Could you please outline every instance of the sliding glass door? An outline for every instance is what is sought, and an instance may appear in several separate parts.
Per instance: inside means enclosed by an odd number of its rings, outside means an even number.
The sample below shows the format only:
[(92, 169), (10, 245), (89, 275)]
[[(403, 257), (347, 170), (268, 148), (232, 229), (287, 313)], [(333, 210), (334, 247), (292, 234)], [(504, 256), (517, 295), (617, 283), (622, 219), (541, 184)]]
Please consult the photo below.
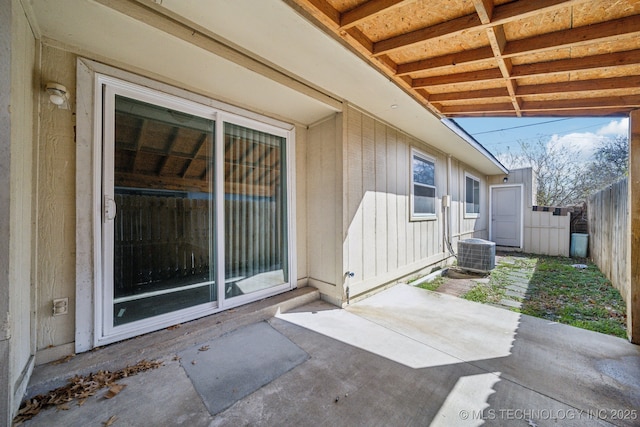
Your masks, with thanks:
[(229, 298), (256, 293), (288, 282), (287, 267), (287, 247), (285, 182), (283, 169), (286, 138), (229, 123), (225, 123), (224, 129), (225, 151), (225, 202), (225, 297)]
[(113, 190), (116, 213), (113, 222), (113, 322), (115, 326), (216, 300), (214, 229), (214, 167), (213, 140), (215, 133), (215, 122), (210, 119), (125, 97), (116, 95), (114, 125), (114, 175)]
[(102, 177), (102, 264), (103, 271), (101, 288), (102, 336), (130, 336), (204, 315), (290, 289), (289, 215), (287, 191), (287, 148), (289, 132), (247, 119), (220, 112), (210, 107), (142, 88), (111, 82), (102, 85), (103, 108)]

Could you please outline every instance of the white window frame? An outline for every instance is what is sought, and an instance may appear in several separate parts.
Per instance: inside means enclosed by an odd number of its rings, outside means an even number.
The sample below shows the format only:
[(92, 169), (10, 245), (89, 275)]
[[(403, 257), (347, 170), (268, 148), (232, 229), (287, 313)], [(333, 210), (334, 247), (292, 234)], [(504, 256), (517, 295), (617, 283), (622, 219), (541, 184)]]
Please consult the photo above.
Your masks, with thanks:
[[(76, 353), (208, 315), (293, 289), (297, 281), (295, 189), (295, 127), (291, 124), (283, 122), (171, 86), (79, 57), (77, 64), (77, 100), (78, 110), (76, 164), (76, 216), (77, 220), (76, 235)], [(288, 283), (246, 295), (224, 299), (224, 286), (218, 286), (217, 301), (114, 327), (108, 316), (112, 316), (113, 304), (107, 304), (113, 297), (112, 289), (104, 285), (104, 262), (110, 248), (102, 239), (103, 227), (103, 160), (102, 156), (103, 122), (103, 108), (107, 113), (111, 107), (108, 100), (103, 98), (103, 88), (105, 84), (124, 96), (136, 94), (135, 98), (148, 102), (174, 103), (187, 112), (215, 120), (216, 141), (223, 141), (224, 122), (234, 123), (286, 138), (285, 150), (286, 162), (286, 198)], [(216, 167), (216, 207), (224, 204), (224, 172), (222, 167)], [(223, 238), (216, 242), (217, 248), (216, 283), (224, 283)], [(224, 209), (216, 209), (216, 235), (224, 236)], [(223, 159), (224, 144), (216, 143), (216, 159)]]
[[(409, 169), (410, 173), (410, 220), (412, 221), (437, 220), (438, 202), (437, 177), (437, 163), (436, 159), (415, 148), (411, 149), (410, 165)], [(415, 213), (415, 198), (414, 193), (415, 185), (418, 185), (434, 189), (434, 213)], [(417, 157), (421, 160), (427, 162), (432, 163), (434, 167), (434, 186), (414, 182), (414, 157)]]
[[(482, 194), (481, 187), (482, 189), (482, 181), (475, 176), (465, 171), (464, 176), (464, 193), (463, 191), (464, 197), (464, 218), (474, 219), (480, 217)], [(477, 203), (479, 208), (477, 213), (473, 212), (468, 212), (467, 209), (468, 202), (467, 201), (467, 179), (469, 178), (478, 183), (478, 187), (479, 191)]]

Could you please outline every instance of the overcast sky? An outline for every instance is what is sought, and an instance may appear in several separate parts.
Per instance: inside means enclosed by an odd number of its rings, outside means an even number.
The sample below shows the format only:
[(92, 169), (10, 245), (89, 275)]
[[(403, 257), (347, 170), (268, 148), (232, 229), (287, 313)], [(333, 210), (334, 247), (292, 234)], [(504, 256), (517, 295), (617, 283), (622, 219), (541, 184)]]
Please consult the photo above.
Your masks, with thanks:
[(519, 141), (534, 143), (540, 140), (548, 144), (558, 144), (568, 150), (575, 152), (577, 160), (588, 160), (597, 146), (606, 138), (614, 138), (618, 136), (628, 136), (628, 118), (616, 117), (574, 118), (558, 118), (549, 117), (545, 118), (460, 118), (454, 120), (487, 149), (497, 156), (507, 151), (519, 152)]

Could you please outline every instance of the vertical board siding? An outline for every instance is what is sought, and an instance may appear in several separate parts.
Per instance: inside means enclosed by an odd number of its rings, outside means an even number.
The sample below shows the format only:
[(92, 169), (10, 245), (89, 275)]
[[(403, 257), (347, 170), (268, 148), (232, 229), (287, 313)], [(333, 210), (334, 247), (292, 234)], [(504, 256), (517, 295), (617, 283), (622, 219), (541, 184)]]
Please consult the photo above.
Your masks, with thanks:
[(397, 152), (396, 165), (397, 197), (396, 201), (397, 217), (396, 224), (398, 236), (398, 248), (397, 246), (398, 267), (407, 265), (407, 230), (409, 214), (409, 197), (410, 191), (409, 184), (409, 180), (411, 160), (409, 147), (407, 145), (406, 136), (401, 133), (397, 133)]
[(362, 185), (363, 196), (361, 205), (363, 229), (362, 230), (363, 244), (362, 257), (363, 255), (362, 276), (363, 279), (369, 279), (376, 276), (376, 251), (366, 249), (368, 248), (375, 249), (376, 241), (376, 208), (375, 201), (376, 179), (375, 124), (374, 119), (368, 116), (363, 116), (361, 121), (362, 125)]
[(437, 219), (428, 221), (410, 221), (410, 197), (411, 149), (415, 147), (436, 160), (437, 207), (441, 196), (447, 192), (447, 166), (445, 157), (432, 151), (424, 144), (355, 109), (349, 109), (346, 114), (344, 150), (346, 157), (343, 162), (346, 215), (347, 220), (345, 240), (348, 253), (344, 270), (354, 272), (356, 277), (348, 280), (353, 296), (374, 288), (441, 260), (440, 256), (443, 248), (443, 228), (441, 211), (437, 208)]
[(382, 274), (388, 271), (387, 242), (387, 224), (388, 222), (387, 211), (387, 128), (382, 123), (375, 122), (375, 169), (376, 173), (375, 180), (375, 243), (376, 275)]
[(386, 256), (388, 263), (387, 271), (393, 271), (399, 266), (398, 251), (398, 229), (397, 225), (398, 219), (398, 212), (397, 205), (400, 198), (398, 195), (399, 181), (397, 175), (398, 162), (397, 149), (398, 144), (397, 137), (397, 132), (393, 129), (387, 129), (387, 166), (386, 170), (387, 180), (387, 220), (386, 227), (387, 231), (386, 252)]
[(629, 231), (628, 180), (624, 180), (610, 186), (591, 196), (588, 202), (589, 236), (589, 253), (592, 260), (620, 292), (626, 302), (630, 293), (630, 285), (627, 271)]
[(346, 180), (347, 232), (349, 237), (347, 241), (347, 256), (348, 268), (344, 271), (350, 271), (356, 274), (355, 280), (363, 280), (363, 211), (362, 207), (363, 191), (363, 166), (362, 157), (363, 153), (362, 114), (350, 110), (347, 115), (347, 131), (346, 158), (344, 163)]
[(307, 212), (308, 234), (307, 238), (309, 278), (333, 285), (336, 285), (338, 263), (336, 254), (342, 242), (335, 238), (343, 233), (336, 213), (337, 207), (341, 202), (343, 194), (336, 191), (338, 184), (337, 180), (339, 164), (336, 143), (336, 117), (311, 127), (309, 131), (307, 148)]

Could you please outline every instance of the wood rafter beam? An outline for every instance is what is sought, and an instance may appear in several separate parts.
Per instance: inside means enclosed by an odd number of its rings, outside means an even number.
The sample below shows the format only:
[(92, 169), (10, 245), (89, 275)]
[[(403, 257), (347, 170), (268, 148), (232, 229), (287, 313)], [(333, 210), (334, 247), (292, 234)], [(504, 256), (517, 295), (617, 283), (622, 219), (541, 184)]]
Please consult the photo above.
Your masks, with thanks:
[(473, 105), (473, 104), (449, 106), (439, 105), (440, 109), (444, 115), (483, 114), (508, 113), (515, 116), (516, 115), (512, 103), (508, 102), (502, 103), (478, 104)]
[[(522, 111), (522, 117), (592, 117), (615, 116), (625, 115), (634, 109), (632, 108), (621, 109), (619, 108), (603, 108), (601, 109), (590, 109), (582, 110), (578, 109), (574, 110), (558, 110)], [(456, 118), (465, 117), (495, 117), (497, 114), (490, 112), (472, 112), (458, 113), (449, 113), (445, 115), (448, 117)], [(515, 113), (501, 112), (498, 114), (502, 117), (516, 117)]]
[[(525, 96), (540, 95), (557, 94), (579, 92), (604, 92), (612, 90), (631, 89), (636, 89), (640, 88), (640, 76), (594, 79), (588, 80), (570, 81), (555, 83), (532, 85), (519, 86), (516, 90), (516, 96), (521, 97)], [(429, 101), (434, 103), (451, 102), (455, 101), (464, 102), (486, 99), (510, 97), (506, 88), (483, 89), (482, 90), (450, 92), (429, 95)]]
[(494, 27), (490, 27), (486, 30), (489, 41), (494, 53), (499, 68), (505, 81), (505, 84), (515, 111), (520, 116), (520, 108), (518, 100), (516, 96), (516, 82), (510, 79), (511, 73), (513, 66), (510, 58), (505, 58), (501, 55), (506, 45), (506, 36), (502, 25)]
[(360, 23), (365, 20), (370, 19), (395, 7), (401, 6), (403, 4), (414, 0), (370, 0), (340, 15), (340, 29), (348, 29)]
[(558, 94), (570, 92), (593, 92), (623, 89), (640, 88), (640, 76), (609, 78), (564, 82), (534, 85), (518, 86), (517, 93), (518, 96), (536, 95), (551, 94)]
[(414, 79), (412, 83), (412, 88), (421, 88), (433, 86), (457, 84), (472, 82), (478, 82), (503, 79), (503, 74), (498, 68), (454, 74), (434, 76), (431, 77)]
[[(507, 43), (501, 55), (504, 59), (551, 50), (572, 47), (601, 41), (600, 35), (603, 39), (637, 36), (640, 32), (640, 15), (635, 15), (632, 20), (625, 18), (625, 27), (632, 33), (616, 32), (615, 26), (603, 25), (598, 33), (591, 33), (580, 28), (552, 33), (554, 37), (546, 38), (541, 44), (539, 36), (533, 37)], [(396, 74), (402, 76), (419, 72), (437, 69), (450, 70), (456, 65), (482, 62), (494, 59), (493, 51), (485, 47), (454, 54), (446, 55), (398, 65)], [(601, 63), (606, 67), (623, 65), (640, 62), (635, 54), (636, 50), (628, 53), (619, 53), (596, 55), (588, 57), (555, 61), (557, 66), (562, 66), (560, 61), (577, 64), (584, 60), (585, 65), (583, 69), (596, 67)], [(573, 71), (575, 65), (570, 65), (564, 70), (554, 68), (539, 64), (517, 66), (523, 69), (529, 68), (533, 69), (538, 68), (541, 73), (568, 71)], [(522, 72), (526, 74), (537, 74), (533, 72)], [(587, 29), (593, 27), (588, 25)]]
[(483, 23), (480, 16), (476, 13), (458, 18), (429, 27), (416, 30), (411, 32), (374, 43), (372, 54), (377, 55), (385, 54), (392, 51), (405, 48), (414, 44), (421, 43), (440, 38), (453, 36), (465, 31), (485, 29), (489, 27), (501, 25), (533, 15), (549, 12), (557, 9), (564, 8), (589, 1), (590, 0), (539, 0), (535, 1), (520, 1), (497, 6), (493, 10), (492, 23)]
[[(640, 49), (628, 51), (578, 58), (572, 58), (538, 63), (517, 65), (510, 68), (510, 80), (541, 75), (550, 75), (589, 70), (609, 68), (640, 64)], [(494, 68), (480, 72), (474, 72), (438, 75), (425, 78), (413, 79), (412, 87), (426, 87), (435, 85), (454, 84), (460, 84), (479, 81), (475, 79), (488, 80), (495, 80), (501, 78)], [(516, 95), (519, 93), (516, 87)]]
[(484, 24), (489, 24), (492, 18), (494, 9), (494, 5), (493, 0), (472, 0), (477, 13), (483, 25)]
[[(549, 112), (554, 111), (564, 113), (570, 111), (603, 110), (619, 111), (625, 109), (629, 110), (640, 107), (640, 95), (629, 95), (627, 96), (616, 96), (563, 100), (552, 100), (523, 102), (521, 106), (522, 112)], [(513, 107), (510, 103), (487, 103), (485, 104), (439, 105), (444, 115), (452, 115), (481, 114), (491, 113), (514, 112)]]
[(544, 34), (529, 38), (509, 42), (506, 47), (504, 53), (507, 57), (558, 49), (562, 47), (574, 47), (612, 40), (618, 40), (624, 37), (636, 37), (640, 32), (640, 14), (596, 24), (588, 25), (567, 30), (563, 30)]
[(398, 64), (396, 75), (403, 76), (422, 71), (429, 71), (441, 68), (454, 69), (457, 64), (468, 64), (493, 60), (494, 56), (493, 49), (489, 46), (479, 48), (440, 56), (408, 63)]
[(456, 101), (460, 100), (464, 101), (495, 98), (507, 97), (511, 96), (506, 88), (496, 88), (494, 89), (487, 89), (470, 91), (456, 92), (451, 92), (436, 94), (431, 94), (428, 101), (436, 103), (451, 101)]
[(625, 96), (614, 96), (564, 100), (556, 100), (534, 101), (524, 102), (522, 106), (522, 110), (565, 110), (588, 109), (613, 108), (640, 108), (640, 95), (629, 95)]
[(640, 64), (640, 49), (629, 51), (596, 55), (586, 57), (565, 59), (553, 61), (519, 65), (514, 67), (512, 71), (512, 77), (517, 78), (539, 75), (543, 74), (548, 75), (586, 70), (624, 66), (627, 65)]

